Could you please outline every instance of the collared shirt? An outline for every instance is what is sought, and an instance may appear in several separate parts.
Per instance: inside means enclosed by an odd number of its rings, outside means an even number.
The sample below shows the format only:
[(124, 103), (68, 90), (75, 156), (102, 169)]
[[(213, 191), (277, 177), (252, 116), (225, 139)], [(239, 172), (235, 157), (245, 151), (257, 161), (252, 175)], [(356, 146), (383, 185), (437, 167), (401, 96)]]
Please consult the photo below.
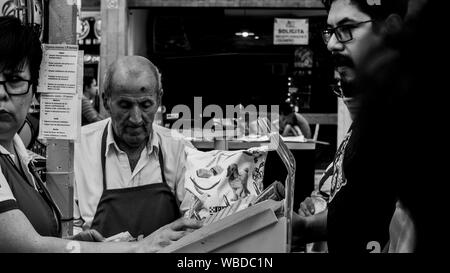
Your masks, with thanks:
[[(19, 158), (20, 160), (16, 161), (16, 156), (8, 151), (0, 144), (0, 154), (9, 156), (13, 162), (19, 162), (21, 163), (21, 167), (29, 181), (31, 181), (36, 190), (36, 183), (32, 175), (27, 167), (32, 158), (28, 153), (20, 137), (16, 134), (13, 139), (13, 144)], [(15, 202), (16, 200), (6, 179), (2, 171), (0, 165), (0, 213), (16, 208)]]
[[(184, 147), (194, 147), (190, 142), (184, 140), (183, 136), (169, 129), (153, 124), (153, 132), (146, 146), (141, 153), (140, 158), (134, 170), (132, 172), (127, 154), (120, 150), (113, 137), (113, 131), (110, 118), (104, 120), (82, 127), (81, 138), (79, 142), (75, 143), (75, 151), (74, 172), (75, 176), (74, 191), (74, 218), (84, 220), (83, 229), (91, 227), (103, 190), (103, 178), (101, 160), (101, 141), (104, 128), (108, 125), (108, 134), (106, 142), (106, 153), (105, 169), (107, 189), (117, 189), (135, 187), (155, 183), (162, 183), (161, 170), (158, 158), (159, 146), (164, 159), (164, 172), (168, 185), (180, 202), (185, 198), (184, 180), (186, 153)], [(182, 213), (188, 209), (180, 208)]]

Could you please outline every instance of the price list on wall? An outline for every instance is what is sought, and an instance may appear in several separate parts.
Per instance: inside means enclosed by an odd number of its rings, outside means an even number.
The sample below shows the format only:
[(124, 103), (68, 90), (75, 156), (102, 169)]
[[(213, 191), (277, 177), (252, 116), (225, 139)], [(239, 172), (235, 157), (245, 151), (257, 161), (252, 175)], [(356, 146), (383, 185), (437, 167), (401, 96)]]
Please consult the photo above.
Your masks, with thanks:
[(83, 67), (82, 69), (83, 52), (78, 50), (78, 46), (74, 45), (55, 45), (45, 44), (43, 50), (44, 50), (43, 59), (41, 66), (38, 90), (40, 94), (41, 114), (40, 113), (39, 137), (46, 139), (76, 140), (79, 135), (80, 128), (82, 81)]

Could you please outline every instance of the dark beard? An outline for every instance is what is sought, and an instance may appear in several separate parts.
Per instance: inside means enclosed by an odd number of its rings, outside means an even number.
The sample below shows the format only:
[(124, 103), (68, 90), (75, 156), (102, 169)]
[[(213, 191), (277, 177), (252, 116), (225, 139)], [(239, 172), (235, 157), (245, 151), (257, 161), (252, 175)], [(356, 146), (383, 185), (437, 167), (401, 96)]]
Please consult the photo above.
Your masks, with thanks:
[(355, 83), (356, 82), (341, 81), (341, 86), (343, 93), (344, 96), (349, 98), (354, 97), (360, 93)]
[(353, 61), (350, 57), (344, 56), (340, 54), (332, 54), (332, 60), (335, 67), (345, 67), (354, 68), (355, 66), (354, 62)]

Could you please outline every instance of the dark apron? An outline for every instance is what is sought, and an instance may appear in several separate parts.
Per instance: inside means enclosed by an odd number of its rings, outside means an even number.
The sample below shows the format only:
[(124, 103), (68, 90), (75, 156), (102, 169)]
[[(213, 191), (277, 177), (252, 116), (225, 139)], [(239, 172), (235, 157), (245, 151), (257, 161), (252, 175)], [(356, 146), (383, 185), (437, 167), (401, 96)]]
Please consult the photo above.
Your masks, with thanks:
[(162, 183), (155, 183), (131, 188), (115, 189), (107, 190), (105, 170), (105, 156), (107, 132), (108, 124), (103, 132), (101, 148), (101, 154), (103, 178), (103, 192), (98, 205), (97, 210), (92, 223), (91, 228), (100, 232), (105, 237), (109, 237), (127, 231), (135, 238), (141, 235), (147, 236), (159, 228), (167, 224), (172, 222), (180, 217), (179, 207), (176, 199), (170, 188), (167, 184), (163, 169), (163, 159), (161, 149), (159, 146), (159, 162), (161, 170)]
[(39, 176), (35, 171), (33, 165), (30, 163), (28, 167), (36, 182), (37, 191), (23, 172), (13, 162), (9, 155), (0, 154), (0, 163), (3, 175), (4, 175), (15, 198), (19, 208), (24, 214), (37, 232), (42, 236), (61, 237), (61, 227), (60, 223), (61, 219), (61, 215), (59, 210), (55, 203), (52, 201), (51, 197)]

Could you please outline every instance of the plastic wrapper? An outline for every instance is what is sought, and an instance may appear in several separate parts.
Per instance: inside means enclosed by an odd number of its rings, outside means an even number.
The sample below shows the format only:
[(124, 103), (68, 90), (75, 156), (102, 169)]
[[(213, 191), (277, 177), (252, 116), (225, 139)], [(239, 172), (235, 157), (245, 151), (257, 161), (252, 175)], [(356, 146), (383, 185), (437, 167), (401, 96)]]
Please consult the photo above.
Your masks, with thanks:
[(187, 157), (187, 163), (185, 175), (185, 189), (192, 194), (191, 204), (187, 216), (191, 218), (204, 219), (226, 208), (243, 199), (247, 200), (256, 198), (261, 192), (263, 188), (263, 181), (264, 169), (267, 156), (267, 150), (256, 148), (246, 150), (228, 151), (216, 150), (205, 152), (186, 147)]

